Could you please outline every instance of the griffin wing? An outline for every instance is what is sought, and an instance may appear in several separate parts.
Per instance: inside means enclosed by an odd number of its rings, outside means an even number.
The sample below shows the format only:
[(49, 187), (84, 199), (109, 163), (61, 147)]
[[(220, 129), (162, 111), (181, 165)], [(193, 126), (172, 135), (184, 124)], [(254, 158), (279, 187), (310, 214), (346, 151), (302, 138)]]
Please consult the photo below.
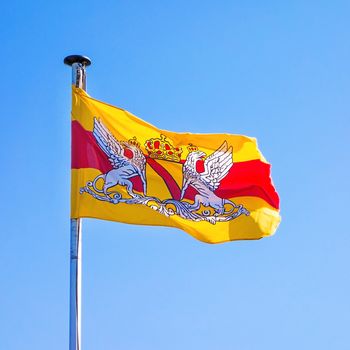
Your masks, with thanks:
[(115, 168), (129, 164), (130, 160), (124, 156), (124, 148), (121, 142), (117, 141), (110, 131), (106, 127), (100, 120), (95, 117), (94, 120), (94, 125), (93, 134), (100, 148), (104, 151), (112, 165), (114, 169)]
[(197, 173), (196, 168), (196, 162), (197, 160), (192, 157), (191, 154), (189, 154), (183, 166), (183, 173), (184, 177), (188, 177), (190, 176), (195, 177)]
[(204, 172), (200, 173), (201, 180), (211, 189), (209, 190), (215, 191), (219, 186), (221, 181), (228, 173), (233, 164), (233, 151), (231, 145), (228, 149), (228, 145), (226, 141), (225, 140), (221, 146), (218, 149), (205, 159), (204, 164)]

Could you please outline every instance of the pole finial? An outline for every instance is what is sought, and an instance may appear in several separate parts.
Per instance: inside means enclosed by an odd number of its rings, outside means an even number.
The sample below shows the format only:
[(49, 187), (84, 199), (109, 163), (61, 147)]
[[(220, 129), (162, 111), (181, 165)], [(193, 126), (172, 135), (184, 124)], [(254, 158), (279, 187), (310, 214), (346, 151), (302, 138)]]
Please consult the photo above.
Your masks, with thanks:
[(91, 60), (87, 56), (79, 55), (70, 55), (64, 58), (64, 64), (71, 66), (75, 63), (79, 63), (87, 67), (87, 66), (91, 65)]
[(72, 84), (76, 86), (78, 88), (80, 88), (86, 91), (86, 67), (90, 65), (91, 65), (91, 61), (87, 56), (77, 55), (71, 55), (66, 57), (65, 56), (64, 62), (67, 66), (68, 65), (72, 67)]

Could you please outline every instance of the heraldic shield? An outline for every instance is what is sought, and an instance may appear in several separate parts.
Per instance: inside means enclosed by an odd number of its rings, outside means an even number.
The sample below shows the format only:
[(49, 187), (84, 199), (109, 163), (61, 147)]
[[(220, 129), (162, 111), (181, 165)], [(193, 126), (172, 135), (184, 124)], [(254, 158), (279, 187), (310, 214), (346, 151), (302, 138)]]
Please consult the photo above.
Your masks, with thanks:
[(279, 210), (279, 199), (270, 179), (270, 166), (257, 148), (256, 140), (247, 136), (224, 134), (203, 134), (177, 133), (158, 129), (126, 111), (96, 100), (90, 97), (81, 89), (73, 87), (72, 126), (72, 175), (71, 214), (72, 218), (89, 217), (134, 224), (177, 227), (206, 243), (216, 243), (241, 239), (257, 239), (274, 234), (280, 221)]

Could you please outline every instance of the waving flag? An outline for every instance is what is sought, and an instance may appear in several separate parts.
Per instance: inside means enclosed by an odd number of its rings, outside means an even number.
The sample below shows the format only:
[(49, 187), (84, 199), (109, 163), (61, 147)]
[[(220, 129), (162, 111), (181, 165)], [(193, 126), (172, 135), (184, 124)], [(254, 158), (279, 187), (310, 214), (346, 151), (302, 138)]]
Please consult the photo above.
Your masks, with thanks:
[(179, 228), (200, 240), (209, 243), (215, 243), (243, 239), (257, 239), (274, 234), (280, 220), (278, 195), (271, 182), (270, 173), (270, 166), (259, 151), (255, 139), (246, 136), (226, 134), (202, 134), (180, 133), (161, 130), (123, 110), (93, 99), (83, 90), (73, 87), (72, 126), (72, 173), (71, 218), (89, 217), (133, 224), (167, 226)]

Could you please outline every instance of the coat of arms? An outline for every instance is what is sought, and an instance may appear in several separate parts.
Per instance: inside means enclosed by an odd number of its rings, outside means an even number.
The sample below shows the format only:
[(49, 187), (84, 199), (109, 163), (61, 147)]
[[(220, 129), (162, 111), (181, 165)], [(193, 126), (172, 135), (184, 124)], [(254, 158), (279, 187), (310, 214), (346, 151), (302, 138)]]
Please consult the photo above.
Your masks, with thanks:
[[(81, 194), (88, 193), (98, 200), (105, 201), (115, 205), (119, 203), (146, 205), (166, 216), (177, 215), (188, 220), (209, 222), (213, 224), (234, 219), (243, 214), (249, 216), (249, 211), (241, 205), (234, 204), (231, 200), (218, 196), (215, 192), (219, 187), (221, 182), (227, 175), (233, 165), (233, 149), (224, 141), (218, 149), (209, 155), (199, 149), (195, 145), (189, 144), (187, 157), (182, 161), (181, 156), (184, 150), (180, 147), (174, 147), (164, 135), (145, 141), (145, 148), (148, 154), (144, 154), (140, 148), (140, 144), (135, 137), (127, 141), (118, 141), (100, 119), (94, 118), (94, 124), (93, 135), (98, 145), (107, 156), (111, 164), (112, 169), (90, 181), (80, 190)], [(179, 198), (160, 199), (149, 193), (147, 186), (146, 166), (148, 162), (160, 160), (181, 163), (182, 167), (183, 179)], [(142, 185), (142, 191), (136, 191), (133, 182), (134, 177), (140, 178)], [(190, 188), (195, 191), (194, 199), (190, 201), (186, 198), (186, 193)], [(128, 194), (123, 196), (118, 190), (118, 186), (123, 186)], [(198, 164), (202, 166), (198, 170)], [(165, 182), (168, 180), (162, 177)], [(167, 173), (168, 177), (172, 175)]]

